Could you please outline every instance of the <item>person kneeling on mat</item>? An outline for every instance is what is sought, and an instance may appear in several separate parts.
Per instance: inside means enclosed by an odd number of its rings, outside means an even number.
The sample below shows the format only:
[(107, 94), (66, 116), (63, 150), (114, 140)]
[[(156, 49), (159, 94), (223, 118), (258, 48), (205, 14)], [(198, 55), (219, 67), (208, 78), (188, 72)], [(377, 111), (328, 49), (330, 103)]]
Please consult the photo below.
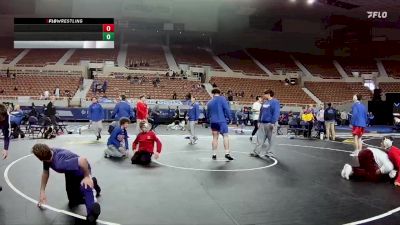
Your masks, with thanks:
[(107, 143), (107, 148), (105, 151), (105, 156), (106, 158), (113, 157), (119, 157), (117, 158), (126, 157), (128, 154), (129, 147), (128, 144), (128, 137), (127, 130), (126, 130), (129, 124), (130, 120), (127, 118), (121, 118), (119, 122), (119, 126), (115, 127), (112, 131)]
[[(137, 136), (135, 140), (132, 145), (132, 150), (133, 148), (134, 154), (132, 158), (131, 157), (132, 164), (136, 164), (147, 165), (151, 163), (151, 158), (154, 152), (154, 155), (155, 159), (158, 159), (162, 149), (162, 145), (159, 139), (153, 131), (149, 131), (149, 124), (145, 121), (141, 121), (139, 125), (139, 127), (141, 131)], [(155, 153), (154, 150), (154, 143), (157, 143), (157, 150)]]
[(101, 190), (99, 186), (96, 178), (91, 176), (91, 167), (87, 159), (79, 156), (68, 150), (55, 148), (51, 148), (45, 144), (35, 144), (32, 149), (32, 153), (41, 161), (43, 162), (43, 168), (40, 191), (40, 199), (37, 205), (40, 207), (47, 202), (47, 198), (45, 192), (50, 173), (49, 169), (51, 168), (56, 172), (65, 174), (66, 189), (70, 207), (85, 203), (87, 212), (87, 221), (94, 225), (101, 211), (100, 206), (96, 199), (100, 194)]
[(388, 153), (388, 156), (391, 161), (394, 165), (394, 167), (397, 171), (396, 171), (392, 172), (392, 178), (395, 178), (394, 185), (396, 186), (400, 186), (400, 175), (396, 172), (400, 170), (400, 149), (394, 146), (393, 145), (393, 138), (389, 136), (386, 137), (384, 137), (382, 142), (381, 147), (385, 149)]
[(383, 151), (379, 149), (370, 147), (359, 152), (358, 156), (359, 166), (357, 167), (353, 167), (348, 164), (345, 164), (340, 175), (344, 178), (348, 180), (350, 179), (377, 182), (383, 180), (388, 174), (390, 178), (395, 178), (396, 172), (392, 163), (389, 159), (388, 155)]

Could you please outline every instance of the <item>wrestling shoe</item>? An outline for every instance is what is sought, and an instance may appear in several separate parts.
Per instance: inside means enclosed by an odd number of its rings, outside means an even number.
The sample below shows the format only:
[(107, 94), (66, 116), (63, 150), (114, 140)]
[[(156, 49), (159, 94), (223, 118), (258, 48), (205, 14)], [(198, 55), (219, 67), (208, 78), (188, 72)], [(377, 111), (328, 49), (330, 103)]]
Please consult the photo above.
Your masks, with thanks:
[(253, 137), (252, 136), (249, 138), (250, 142), (254, 141), (253, 140)]
[(215, 155), (212, 155), (212, 159), (215, 160), (217, 159), (217, 155), (213, 154)]
[(0, 193), (2, 190), (2, 186), (0, 186)]
[(341, 177), (345, 179), (346, 178), (345, 175), (345, 169), (347, 164), (345, 164), (341, 172)]
[(349, 180), (349, 177), (353, 174), (353, 170), (351, 166), (349, 164), (345, 164), (344, 169), (344, 173), (345, 179)]
[(270, 151), (268, 151), (264, 156), (269, 158), (274, 156), (274, 154)]
[(95, 177), (93, 177), (92, 180), (93, 180), (94, 188), (96, 191), (96, 197), (99, 197), (101, 192), (101, 189), (99, 185), (98, 184), (97, 178)]
[(234, 158), (229, 154), (225, 154), (225, 158), (231, 161), (232, 160), (234, 160)]
[(253, 151), (254, 152), (252, 152), (248, 155), (252, 157), (260, 158), (260, 155)]
[(352, 157), (357, 157), (360, 151), (359, 150), (355, 150), (354, 152), (349, 155)]
[(92, 207), (92, 209), (90, 213), (90, 214), (87, 215), (87, 222), (90, 224), (96, 224), (96, 222), (101, 212), (101, 208), (99, 203), (95, 202)]

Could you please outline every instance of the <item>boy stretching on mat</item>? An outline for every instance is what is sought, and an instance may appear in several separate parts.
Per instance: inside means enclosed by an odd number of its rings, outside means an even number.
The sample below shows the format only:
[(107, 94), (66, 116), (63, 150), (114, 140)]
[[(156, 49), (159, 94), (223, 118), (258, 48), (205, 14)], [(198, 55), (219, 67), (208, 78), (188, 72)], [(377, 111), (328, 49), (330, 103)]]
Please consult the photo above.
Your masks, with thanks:
[(107, 148), (104, 153), (106, 158), (113, 157), (121, 158), (127, 156), (129, 148), (128, 143), (128, 137), (127, 130), (126, 130), (129, 124), (130, 120), (127, 118), (121, 118), (119, 122), (119, 127), (115, 127), (112, 131), (107, 143)]
[[(379, 149), (370, 147), (359, 152), (358, 156), (359, 166), (357, 167), (353, 167), (348, 164), (345, 164), (340, 175), (347, 180), (351, 179), (377, 182), (383, 179), (387, 174), (392, 178), (396, 177), (396, 172), (392, 163), (389, 158), (387, 153)], [(381, 144), (386, 150), (390, 148), (386, 138), (384, 138)]]
[(225, 152), (225, 158), (229, 160), (235, 159), (230, 155), (229, 145), (228, 128), (228, 124), (230, 121), (230, 111), (229, 104), (225, 97), (219, 95), (221, 94), (219, 89), (216, 88), (212, 90), (213, 99), (207, 103), (207, 117), (211, 127), (213, 137), (212, 146), (213, 156), (212, 154), (212, 159), (215, 160), (217, 159), (218, 139), (220, 133), (223, 137), (224, 146)]
[[(151, 158), (154, 153), (155, 160), (156, 159), (158, 159), (162, 149), (162, 145), (160, 141), (156, 135), (153, 131), (149, 131), (149, 125), (146, 121), (141, 121), (139, 125), (141, 131), (137, 136), (135, 140), (132, 145), (132, 147), (134, 154), (132, 158), (131, 157), (132, 164), (134, 164), (147, 165), (151, 163)], [(154, 152), (154, 144), (157, 143), (157, 150), (158, 151)]]
[[(8, 152), (10, 140), (10, 136), (11, 132), (10, 131), (11, 127), (10, 122), (10, 116), (9, 116), (7, 107), (3, 104), (0, 104), (0, 128), (2, 131), (4, 138), (4, 145), (3, 149), (1, 153), (3, 159), (6, 159), (8, 155)], [(0, 191), (2, 191), (2, 187), (0, 185)]]
[(50, 173), (50, 168), (59, 173), (64, 173), (65, 177), (66, 189), (70, 207), (72, 207), (84, 203), (87, 211), (87, 221), (91, 224), (95, 224), (96, 221), (101, 211), (100, 206), (96, 199), (100, 194), (101, 190), (97, 183), (97, 179), (91, 176), (91, 168), (87, 159), (79, 156), (72, 152), (64, 149), (51, 148), (45, 144), (35, 144), (32, 149), (32, 153), (41, 161), (43, 162), (43, 168), (40, 191), (40, 199), (37, 205), (40, 207), (47, 202), (47, 198), (45, 192)]
[(393, 145), (393, 138), (389, 136), (386, 137), (385, 136), (382, 142), (382, 148), (384, 148), (388, 153), (389, 158), (394, 165), (395, 170), (398, 170), (394, 172), (392, 172), (393, 178), (397, 177), (396, 178), (394, 182), (395, 187), (396, 186), (400, 186), (400, 176), (397, 171), (399, 171), (400, 169), (400, 149), (394, 146)]

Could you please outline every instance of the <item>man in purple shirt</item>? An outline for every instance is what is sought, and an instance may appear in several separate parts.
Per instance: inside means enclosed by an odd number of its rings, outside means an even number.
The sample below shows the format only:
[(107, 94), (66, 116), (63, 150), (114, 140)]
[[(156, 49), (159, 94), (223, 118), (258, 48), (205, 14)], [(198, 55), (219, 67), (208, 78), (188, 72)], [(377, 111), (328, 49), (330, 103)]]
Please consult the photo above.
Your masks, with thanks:
[[(8, 151), (10, 140), (10, 128), (11, 130), (10, 121), (10, 117), (8, 113), (7, 107), (3, 104), (0, 104), (0, 128), (3, 134), (4, 138), (4, 146), (1, 152), (1, 155), (3, 159), (6, 159), (8, 155)], [(0, 190), (1, 192), (2, 188), (0, 185)]]
[(64, 173), (65, 175), (66, 189), (70, 207), (85, 203), (87, 214), (87, 221), (91, 224), (95, 224), (97, 219), (101, 212), (99, 204), (96, 199), (99, 195), (101, 190), (97, 183), (97, 179), (91, 176), (91, 168), (87, 159), (79, 156), (72, 152), (64, 149), (51, 148), (45, 144), (35, 144), (32, 149), (32, 152), (39, 160), (43, 162), (43, 171), (41, 180), (40, 197), (38, 204), (39, 207), (47, 202), (47, 198), (45, 194), (45, 190), (49, 176), (50, 168), (59, 173)]

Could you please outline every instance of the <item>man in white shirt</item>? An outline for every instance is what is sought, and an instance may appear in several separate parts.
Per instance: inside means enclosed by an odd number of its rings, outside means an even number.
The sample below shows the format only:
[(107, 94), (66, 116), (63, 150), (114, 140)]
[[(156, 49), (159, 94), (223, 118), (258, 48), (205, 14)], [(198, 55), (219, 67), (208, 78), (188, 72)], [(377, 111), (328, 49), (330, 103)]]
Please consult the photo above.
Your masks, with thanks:
[(253, 103), (252, 108), (252, 116), (254, 128), (252, 132), (252, 134), (250, 138), (250, 141), (254, 141), (253, 140), (254, 135), (257, 133), (258, 127), (258, 121), (260, 113), (260, 112), (262, 105), (262, 100), (261, 96), (257, 96), (256, 98), (256, 102)]
[(363, 150), (358, 154), (359, 167), (353, 167), (348, 164), (345, 164), (342, 170), (341, 175), (344, 179), (361, 180), (368, 181), (377, 182), (389, 174), (390, 178), (394, 178), (396, 174), (393, 163), (389, 159), (387, 153), (379, 149), (370, 147)]
[(49, 91), (45, 90), (47, 91), (44, 91), (44, 99), (47, 100), (49, 99), (49, 93), (50, 95)]

